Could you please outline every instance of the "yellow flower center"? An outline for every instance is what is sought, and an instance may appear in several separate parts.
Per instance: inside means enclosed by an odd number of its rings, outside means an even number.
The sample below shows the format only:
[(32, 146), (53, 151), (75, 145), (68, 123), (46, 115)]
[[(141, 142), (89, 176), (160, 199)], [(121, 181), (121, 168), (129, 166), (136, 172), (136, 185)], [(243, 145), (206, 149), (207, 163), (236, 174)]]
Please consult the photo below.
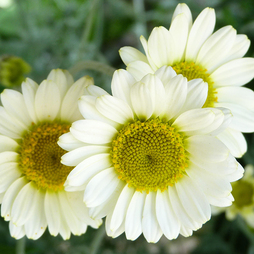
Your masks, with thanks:
[(234, 204), (239, 208), (253, 204), (253, 193), (254, 195), (253, 185), (248, 182), (244, 181), (243, 179), (232, 184), (233, 187), (232, 194), (235, 200), (234, 199)]
[(168, 123), (164, 123), (157, 119), (153, 119), (145, 122), (138, 121), (128, 124), (120, 130), (117, 136), (112, 143), (112, 149), (111, 156), (114, 167), (119, 176), (119, 178), (128, 183), (130, 187), (134, 187), (138, 191), (155, 191), (159, 189), (163, 191), (167, 189), (168, 186), (173, 186), (178, 179), (182, 177), (188, 164), (187, 154), (184, 148), (184, 144), (183, 137)]
[(175, 71), (177, 74), (181, 74), (188, 79), (188, 81), (199, 78), (204, 79), (202, 80), (208, 84), (208, 95), (205, 104), (203, 105), (204, 109), (206, 107), (213, 107), (215, 102), (217, 101), (216, 91), (212, 84), (215, 83), (211, 80), (210, 75), (205, 68), (203, 68), (199, 66), (192, 62), (181, 62), (172, 66), (172, 67)]
[(32, 181), (36, 184), (38, 188), (43, 189), (48, 189), (54, 191), (58, 191), (63, 189), (63, 185), (69, 173), (73, 168), (60, 164), (61, 156), (67, 152), (58, 146), (57, 142), (60, 135), (69, 131), (70, 125), (65, 123), (41, 123), (43, 124), (34, 125), (29, 132), (25, 134), (23, 139), (20, 144), (19, 152), (20, 156), (19, 163), (19, 167), (28, 180)]

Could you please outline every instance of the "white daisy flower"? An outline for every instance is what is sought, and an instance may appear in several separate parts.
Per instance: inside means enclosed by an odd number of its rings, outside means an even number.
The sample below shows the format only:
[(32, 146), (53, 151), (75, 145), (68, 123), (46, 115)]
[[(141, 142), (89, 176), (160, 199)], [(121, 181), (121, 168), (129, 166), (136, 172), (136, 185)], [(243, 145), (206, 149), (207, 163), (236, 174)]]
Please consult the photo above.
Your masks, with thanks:
[(163, 234), (169, 239), (174, 239), (180, 234), (189, 236), (210, 218), (211, 212), (210, 204), (221, 206), (229, 206), (233, 200), (230, 182), (239, 179), (242, 175), (243, 169), (231, 154), (227, 148), (215, 135), (224, 129), (231, 120), (231, 113), (228, 109), (201, 108), (207, 96), (207, 85), (200, 79), (196, 79), (189, 82), (181, 75), (176, 76), (171, 67), (162, 67), (155, 75), (149, 74), (138, 82), (126, 71), (120, 70), (115, 72), (112, 82), (112, 96), (93, 86), (89, 86), (95, 96), (82, 96), (79, 102), (79, 109), (85, 119), (74, 122), (70, 128), (70, 132), (62, 135), (58, 142), (61, 147), (70, 151), (62, 156), (62, 163), (69, 166), (76, 166), (69, 174), (65, 183), (66, 191), (84, 190), (84, 202), (90, 209), (90, 215), (94, 218), (101, 218), (106, 216), (106, 231), (109, 236), (116, 237), (125, 231), (127, 239), (135, 240), (142, 232), (148, 242), (157, 242)]
[(233, 187), (232, 193), (234, 200), (233, 204), (229, 207), (224, 208), (218, 207), (212, 207), (213, 209), (213, 214), (217, 214), (221, 212), (225, 212), (226, 218), (229, 220), (234, 220), (237, 216), (238, 215), (242, 216), (246, 222), (250, 227), (254, 228), (254, 169), (253, 165), (246, 165), (245, 170), (243, 178), (236, 182), (232, 183), (232, 189)]
[(134, 48), (130, 47), (124, 47), (120, 49), (120, 55), (129, 72), (138, 80), (148, 73), (153, 73), (159, 68), (164, 65), (172, 66), (177, 73), (186, 77), (189, 81), (199, 77), (208, 83), (208, 96), (203, 107), (224, 107), (230, 109), (234, 116), (230, 126), (223, 132), (219, 134), (218, 138), (226, 144), (235, 157), (240, 157), (247, 151), (247, 145), (242, 132), (254, 132), (254, 95), (253, 91), (247, 88), (241, 87), (248, 82), (254, 77), (254, 58), (243, 58), (250, 45), (250, 42), (246, 35), (236, 34), (236, 30), (231, 26), (226, 26), (213, 33), (215, 22), (215, 11), (211, 8), (207, 8), (202, 11), (193, 23), (190, 10), (186, 4), (178, 4), (173, 15), (172, 22), (169, 30), (163, 27), (155, 27), (152, 32), (147, 41), (142, 35), (140, 39), (146, 55)]
[(32, 239), (38, 239), (44, 232), (47, 226), (51, 235), (60, 234), (64, 239), (68, 239), (71, 233), (79, 235), (85, 232), (88, 224), (96, 228), (101, 224), (101, 220), (94, 220), (89, 217), (87, 208), (82, 200), (83, 192), (65, 192), (63, 185), (72, 168), (61, 164), (60, 160), (65, 151), (56, 144), (60, 135), (67, 132), (72, 122), (81, 118), (77, 103), (79, 97), (84, 94), (86, 87), (94, 82), (91, 77), (83, 77), (74, 83), (72, 76), (66, 71), (58, 69), (51, 71), (47, 79), (38, 86), (35, 82), (29, 79), (22, 83), (22, 93), (13, 90), (5, 89), (1, 95), (2, 106), (0, 108), (0, 188), (1, 214), (6, 221), (10, 221), (9, 226), (11, 235), (18, 239), (25, 235)]

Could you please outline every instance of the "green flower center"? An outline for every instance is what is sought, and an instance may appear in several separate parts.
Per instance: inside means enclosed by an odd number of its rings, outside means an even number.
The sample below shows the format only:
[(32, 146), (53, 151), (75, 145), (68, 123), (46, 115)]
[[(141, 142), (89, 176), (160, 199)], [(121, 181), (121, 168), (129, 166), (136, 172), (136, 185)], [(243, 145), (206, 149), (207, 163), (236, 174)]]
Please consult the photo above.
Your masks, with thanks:
[(112, 150), (111, 155), (113, 164), (115, 169), (118, 174), (120, 179), (128, 183), (130, 187), (134, 187), (138, 191), (155, 191), (159, 189), (163, 191), (167, 189), (168, 186), (173, 186), (178, 179), (182, 177), (188, 164), (187, 154), (184, 148), (184, 144), (183, 137), (168, 123), (164, 123), (157, 119), (153, 119), (145, 122), (137, 121), (133, 123), (127, 124), (124, 128), (120, 130), (117, 136), (112, 143)]
[(19, 167), (28, 180), (32, 181), (36, 184), (38, 188), (43, 189), (48, 189), (54, 191), (58, 191), (63, 189), (63, 185), (68, 175), (73, 168), (61, 164), (61, 156), (67, 152), (58, 146), (57, 142), (60, 135), (69, 131), (70, 125), (65, 123), (41, 123), (43, 124), (34, 125), (31, 130), (24, 135), (23, 139), (20, 144), (19, 153), (20, 154), (19, 161)]
[(202, 80), (208, 84), (208, 95), (205, 103), (202, 108), (209, 107), (213, 107), (215, 102), (217, 101), (216, 91), (212, 84), (215, 83), (211, 80), (210, 75), (205, 68), (203, 68), (199, 66), (192, 62), (181, 62), (172, 66), (172, 67), (175, 71), (177, 74), (181, 74), (188, 79), (188, 81), (199, 78), (204, 79)]
[(248, 182), (244, 181), (245, 180), (242, 180), (238, 181), (231, 185), (233, 186), (232, 194), (235, 200), (234, 199), (234, 204), (239, 208), (250, 205), (253, 203), (253, 193), (254, 195), (253, 185)]

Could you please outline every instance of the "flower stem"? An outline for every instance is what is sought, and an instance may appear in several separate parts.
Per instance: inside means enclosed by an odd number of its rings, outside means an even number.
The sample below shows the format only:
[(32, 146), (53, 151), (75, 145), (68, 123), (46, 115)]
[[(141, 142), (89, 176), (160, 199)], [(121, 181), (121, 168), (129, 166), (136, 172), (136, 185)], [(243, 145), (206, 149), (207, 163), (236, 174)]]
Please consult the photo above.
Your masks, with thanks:
[(98, 252), (99, 249), (105, 234), (105, 230), (104, 227), (101, 226), (97, 231), (97, 232), (94, 238), (92, 244), (91, 242), (90, 252), (88, 253), (93, 254), (99, 253)]
[(17, 240), (16, 245), (16, 254), (25, 254), (26, 238), (24, 237), (19, 240)]

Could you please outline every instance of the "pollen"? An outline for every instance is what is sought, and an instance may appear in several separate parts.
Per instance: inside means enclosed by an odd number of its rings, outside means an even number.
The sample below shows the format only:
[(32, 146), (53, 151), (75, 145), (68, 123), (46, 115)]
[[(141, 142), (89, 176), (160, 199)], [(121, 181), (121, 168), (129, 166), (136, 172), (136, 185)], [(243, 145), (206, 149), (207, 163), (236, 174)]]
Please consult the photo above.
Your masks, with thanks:
[(214, 102), (217, 102), (217, 94), (216, 90), (213, 86), (214, 83), (210, 77), (210, 75), (205, 68), (196, 64), (192, 62), (181, 62), (172, 66), (172, 67), (175, 71), (177, 74), (181, 74), (188, 79), (188, 81), (195, 79), (201, 78), (202, 80), (208, 84), (208, 95), (206, 101), (203, 106), (203, 108), (209, 107), (213, 107), (214, 106)]
[(169, 123), (164, 123), (158, 118), (143, 122), (139, 121), (125, 125), (120, 131), (112, 143), (112, 150), (111, 152), (112, 162), (118, 175), (118, 178), (127, 183), (129, 187), (133, 187), (138, 191), (144, 191), (147, 193), (160, 189), (162, 191), (166, 190), (169, 186), (173, 186), (185, 173), (185, 170), (188, 165), (188, 158), (187, 153), (184, 148), (184, 144), (183, 137), (175, 129), (171, 127)]
[(34, 182), (40, 190), (41, 189), (55, 191), (63, 190), (63, 185), (69, 173), (73, 168), (60, 164), (61, 156), (66, 153), (63, 149), (59, 147), (57, 143), (59, 136), (69, 131), (70, 125), (65, 123), (41, 123), (43, 124), (33, 125), (29, 132), (24, 134), (22, 141), (20, 143), (20, 147), (18, 153), (20, 154), (19, 159), (19, 167), (25, 177), (30, 181)]

